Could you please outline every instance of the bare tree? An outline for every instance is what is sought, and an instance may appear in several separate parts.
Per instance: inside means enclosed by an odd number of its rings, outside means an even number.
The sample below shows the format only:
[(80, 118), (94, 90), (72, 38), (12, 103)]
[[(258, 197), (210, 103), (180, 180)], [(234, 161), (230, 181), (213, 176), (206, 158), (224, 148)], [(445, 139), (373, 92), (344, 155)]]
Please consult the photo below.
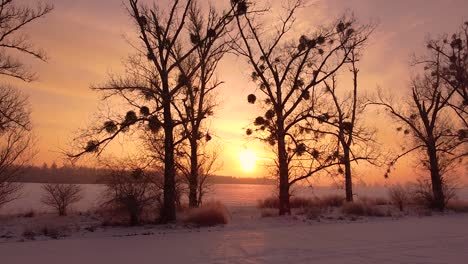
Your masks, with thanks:
[[(31, 133), (30, 114), (27, 98), (15, 89), (3, 84), (0, 87), (0, 206), (19, 197), (21, 186), (17, 181), (22, 172), (23, 166), (27, 164), (34, 154), (32, 150), (33, 138)], [(34, 48), (27, 36), (21, 32), (26, 25), (39, 18), (44, 16), (54, 8), (50, 5), (39, 4), (34, 8), (23, 6), (19, 6), (12, 0), (2, 0), (0, 3), (0, 75), (8, 76), (20, 79), (24, 81), (32, 81), (35, 76), (17, 57), (15, 53), (24, 55), (28, 55), (44, 61), (47, 60), (44, 51)]]
[(457, 115), (459, 120), (464, 127), (460, 128), (460, 133), (468, 134), (468, 126), (468, 41), (468, 20), (450, 37), (444, 36), (437, 39), (430, 39), (426, 42), (429, 53), (426, 57), (416, 59), (416, 63), (424, 65), (425, 69), (440, 77), (443, 88), (447, 90), (447, 94), (451, 96), (452, 90), (454, 94), (448, 102), (449, 105)]
[(147, 169), (146, 165), (142, 166), (138, 165), (134, 162), (129, 163), (122, 162), (112, 165), (106, 178), (106, 190), (103, 195), (105, 200), (104, 205), (114, 207), (120, 208), (128, 213), (130, 225), (140, 225), (142, 214), (146, 208), (162, 204), (161, 203), (161, 199), (163, 186), (161, 178), (156, 171), (151, 171)]
[[(428, 169), (430, 173), (434, 202), (432, 206), (440, 210), (445, 209), (444, 178), (444, 174), (460, 161), (459, 149), (466, 142), (466, 138), (461, 139), (455, 130), (452, 116), (449, 111), (449, 101), (455, 91), (443, 89), (443, 85), (440, 74), (434, 74), (426, 71), (423, 77), (414, 77), (411, 86), (411, 93), (405, 105), (398, 105), (392, 102), (391, 98), (385, 98), (380, 91), (378, 98), (373, 104), (379, 105), (386, 109), (391, 116), (401, 125), (396, 130), (411, 138), (413, 145), (390, 162), (390, 166), (394, 166), (397, 161), (402, 157), (417, 151), (424, 168)], [(386, 178), (391, 169), (389, 168), (386, 174)]]
[(45, 53), (42, 49), (38, 49), (34, 47), (27, 35), (21, 32), (25, 26), (51, 12), (53, 8), (53, 5), (38, 3), (35, 7), (21, 6), (15, 3), (19, 1), (9, 0), (0, 0), (0, 74), (20, 79), (24, 81), (31, 81), (35, 79), (35, 74), (20, 60), (15, 56), (11, 54), (15, 52), (27, 55), (46, 62), (47, 57)]
[(0, 90), (0, 206), (18, 198), (22, 185), (17, 182), (23, 171), (25, 165), (30, 161), (34, 154), (32, 146), (34, 142), (31, 132), (29, 105), (26, 97), (17, 90), (13, 88), (1, 85)]
[[(314, 33), (301, 35), (298, 42), (294, 42), (288, 34), (292, 32), (296, 11), (303, 5), (301, 0), (288, 2), (285, 14), (273, 28), (275, 30), (267, 30), (258, 20), (263, 12), (255, 10), (255, 6), (251, 5), (246, 1), (241, 0), (232, 2), (237, 8), (236, 22), (240, 33), (241, 43), (235, 47), (239, 55), (246, 57), (252, 69), (252, 80), (259, 86), (257, 93), (261, 94), (263, 100), (257, 100), (256, 94), (250, 94), (247, 99), (251, 103), (259, 102), (266, 111), (264, 116), (258, 116), (254, 122), (258, 136), (275, 147), (279, 177), (279, 215), (290, 214), (289, 197), (290, 186), (299, 181), (304, 180), (324, 169), (337, 165), (337, 161), (327, 160), (321, 151), (331, 151), (331, 146), (327, 146), (320, 150), (313, 146), (319, 142), (312, 136), (302, 131), (301, 126), (304, 127), (311, 111), (309, 101), (315, 88), (326, 80), (346, 64), (350, 53), (365, 42), (370, 32), (369, 27), (355, 25), (355, 20), (343, 17), (327, 27), (319, 27)], [(247, 134), (252, 134), (253, 130), (248, 128)]]
[(128, 10), (135, 23), (139, 33), (140, 46), (135, 46), (137, 54), (129, 58), (127, 65), (127, 75), (123, 77), (111, 76), (108, 83), (93, 89), (106, 92), (105, 99), (116, 96), (125, 100), (131, 108), (135, 108), (139, 111), (139, 115), (134, 111), (128, 111), (123, 119), (117, 120), (108, 120), (100, 130), (98, 129), (82, 147), (83, 151), (69, 156), (77, 157), (87, 152), (98, 152), (117, 136), (133, 127), (150, 130), (156, 132), (163, 129), (164, 147), (164, 204), (161, 214), (161, 222), (165, 223), (176, 220), (176, 176), (175, 151), (176, 146), (185, 139), (177, 139), (174, 131), (186, 121), (178, 120), (175, 114), (177, 103), (183, 95), (182, 91), (197, 73), (201, 65), (200, 60), (189, 68), (188, 72), (181, 72), (182, 65), (193, 56), (200, 46), (211, 46), (225, 30), (231, 18), (232, 10), (227, 11), (215, 21), (207, 20), (212, 24), (206, 24), (207, 29), (202, 37), (191, 32), (189, 13), (194, 1), (190, 0), (182, 1), (174, 1), (167, 11), (155, 4), (152, 8), (140, 5), (137, 0), (129, 0)]
[(79, 202), (83, 197), (83, 190), (80, 185), (72, 184), (43, 184), (42, 188), (44, 192), (43, 196), (41, 198), (41, 202), (48, 206), (53, 207), (57, 212), (61, 216), (66, 216), (68, 212), (70, 205)]
[(340, 166), (337, 173), (341, 175), (344, 173), (346, 200), (353, 201), (352, 164), (353, 162), (365, 161), (373, 165), (378, 165), (378, 156), (374, 130), (367, 127), (363, 124), (363, 117), (367, 102), (364, 98), (359, 96), (358, 75), (359, 71), (357, 64), (360, 58), (359, 50), (355, 49), (349, 54), (349, 58), (350, 71), (352, 75), (352, 88), (350, 93), (344, 93), (343, 89), (338, 89), (337, 75), (332, 75), (329, 81), (324, 81), (325, 87), (324, 94), (316, 100), (311, 100), (315, 105), (315, 114), (304, 129), (316, 133), (331, 135), (337, 138), (338, 144), (336, 151), (341, 164), (339, 164), (344, 166), (344, 171)]
[[(193, 158), (185, 153), (180, 157), (177, 162), (180, 172), (189, 187), (189, 205), (192, 207), (197, 207), (202, 205), (204, 197), (210, 190), (211, 184), (212, 184), (210, 180), (214, 173), (219, 170), (222, 164), (219, 161), (220, 147), (216, 145), (211, 148), (207, 146), (206, 142), (198, 142), (197, 147), (197, 167), (196, 176), (197, 178), (196, 191), (190, 190), (190, 188), (194, 188), (193, 181), (194, 174), (191, 166)], [(190, 201), (190, 199), (194, 199), (194, 201)]]
[[(198, 71), (182, 90), (182, 93), (185, 98), (181, 101), (181, 106), (176, 108), (181, 120), (187, 120), (187, 122), (183, 122), (182, 138), (187, 138), (188, 146), (182, 149), (182, 159), (188, 159), (190, 162), (178, 162), (188, 184), (189, 207), (197, 207), (201, 202), (202, 193), (199, 192), (204, 190), (204, 183), (208, 174), (212, 173), (213, 164), (218, 156), (215, 152), (211, 153), (204, 153), (205, 146), (211, 140), (213, 135), (208, 130), (205, 120), (213, 115), (217, 103), (215, 91), (222, 83), (217, 79), (215, 75), (218, 64), (224, 55), (230, 50), (230, 46), (232, 39), (228, 37), (229, 30), (226, 30), (217, 36), (209, 30), (213, 28), (221, 16), (216, 13), (215, 9), (211, 7), (206, 22), (199, 7), (194, 4), (190, 9), (189, 13), (190, 25), (190, 32), (192, 32), (195, 41), (203, 36), (210, 34), (219, 39), (217, 42), (209, 42), (197, 46), (197, 50), (185, 64), (181, 64), (180, 71), (184, 73), (192, 71), (189, 68), (199, 67)], [(208, 27), (203, 25), (208, 23)]]

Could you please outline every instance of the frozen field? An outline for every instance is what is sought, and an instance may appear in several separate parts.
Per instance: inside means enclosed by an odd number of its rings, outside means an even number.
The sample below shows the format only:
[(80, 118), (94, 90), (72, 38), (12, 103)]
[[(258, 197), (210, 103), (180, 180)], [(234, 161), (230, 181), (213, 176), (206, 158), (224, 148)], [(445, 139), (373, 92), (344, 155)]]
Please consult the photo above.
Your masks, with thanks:
[[(253, 185), (215, 185), (210, 197), (226, 204), (230, 212), (231, 221), (227, 225), (208, 228), (186, 227), (182, 225), (165, 226), (149, 225), (138, 227), (108, 227), (100, 225), (100, 220), (87, 213), (61, 217), (45, 213), (47, 209), (40, 204), (40, 184), (26, 184), (23, 197), (1, 209), (0, 224), (0, 264), (55, 264), (64, 263), (71, 264), (94, 263), (102, 264), (191, 263), (209, 264), (234, 263), (279, 263), (335, 263), (339, 264), (356, 263), (413, 263), (429, 264), (436, 263), (465, 263), (468, 258), (468, 214), (448, 213), (444, 215), (420, 216), (414, 214), (405, 216), (342, 218), (319, 218), (320, 221), (303, 218), (299, 215), (283, 217), (260, 217), (260, 210), (255, 207), (257, 200), (271, 195), (273, 186)], [(86, 211), (98, 205), (102, 185), (85, 185), (86, 198), (75, 207), (76, 211)], [(24, 237), (24, 231), (34, 229), (36, 233), (45, 226), (56, 228), (62, 225), (67, 226), (68, 234), (56, 240), (40, 235), (30, 240)], [(297, 189), (295, 195), (310, 196), (341, 192), (333, 188)], [(358, 195), (379, 197), (386, 196), (386, 188), (356, 188)], [(31, 218), (8, 215), (15, 212), (25, 212), (33, 208), (39, 214)], [(460, 193), (460, 198), (467, 199), (465, 188)]]
[[(212, 190), (207, 196), (206, 200), (217, 200), (228, 206), (255, 206), (258, 200), (271, 196), (274, 192), (275, 186), (269, 185), (231, 184), (217, 184), (212, 186)], [(0, 209), (0, 215), (7, 214), (23, 213), (33, 209), (37, 212), (47, 211), (50, 210), (39, 201), (42, 195), (41, 184), (27, 183), (24, 187), (21, 198), (7, 204)], [(74, 206), (75, 211), (83, 211), (92, 210), (100, 204), (101, 200), (100, 196), (103, 189), (103, 185), (88, 184), (83, 185), (84, 191), (84, 199)], [(310, 197), (336, 193), (344, 195), (344, 191), (333, 187), (318, 187), (314, 188), (306, 187), (296, 187), (292, 193), (293, 195)], [(384, 187), (358, 187), (354, 189), (355, 196), (386, 197), (388, 190)], [(468, 200), (468, 188), (464, 187), (458, 191), (459, 199)]]
[(70, 237), (58, 240), (0, 243), (1, 264), (26, 264), (30, 263), (43, 264), (66, 263), (71, 264), (94, 263), (104, 264), (155, 263), (198, 263), (202, 264), (215, 263), (334, 263), (338, 264), (349, 263), (390, 263), (419, 263), (423, 264), (440, 263), (465, 263), (468, 258), (468, 214), (453, 215), (422, 217), (411, 217), (399, 219), (373, 219), (360, 222), (338, 222), (328, 223), (320, 222), (306, 223), (289, 218), (278, 218), (258, 219), (254, 221), (239, 220), (236, 224), (212, 228), (172, 230), (158, 229), (156, 227), (117, 229), (100, 232), (87, 236)]

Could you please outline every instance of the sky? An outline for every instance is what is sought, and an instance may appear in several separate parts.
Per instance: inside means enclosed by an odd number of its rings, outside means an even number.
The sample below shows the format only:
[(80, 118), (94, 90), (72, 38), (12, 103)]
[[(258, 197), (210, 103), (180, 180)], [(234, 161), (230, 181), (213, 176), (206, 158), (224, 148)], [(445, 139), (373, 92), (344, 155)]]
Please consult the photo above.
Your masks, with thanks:
[[(126, 12), (123, 1), (119, 0), (96, 1), (92, 0), (61, 0), (51, 2), (55, 7), (52, 13), (27, 27), (26, 32), (37, 46), (45, 49), (50, 59), (47, 63), (31, 60), (27, 61), (39, 75), (39, 79), (31, 83), (24, 83), (2, 77), (2, 81), (12, 83), (29, 96), (35, 133), (38, 139), (35, 164), (62, 162), (61, 150), (68, 148), (68, 144), (78, 129), (84, 128), (92, 121), (100, 102), (100, 95), (90, 90), (90, 85), (104, 82), (108, 73), (122, 71), (122, 60), (133, 51), (128, 42), (136, 39), (132, 22)], [(365, 89), (370, 91), (378, 87), (389, 90), (396, 94), (404, 94), (407, 90), (410, 73), (409, 61), (412, 54), (424, 51), (424, 42), (428, 35), (437, 36), (446, 32), (450, 33), (468, 19), (468, 0), (397, 0), (393, 1), (381, 0), (312, 0), (298, 14), (298, 35), (302, 31), (311, 31), (316, 26), (327, 23), (346, 11), (352, 11), (363, 24), (371, 21), (378, 22), (378, 26), (371, 39), (360, 66), (361, 82)], [(225, 84), (218, 90), (222, 104), (210, 122), (216, 140), (222, 149), (222, 168), (217, 174), (244, 177), (255, 177), (266, 176), (267, 172), (262, 166), (268, 156), (263, 145), (245, 137), (245, 127), (255, 118), (258, 109), (246, 103), (246, 98), (253, 88), (245, 59), (229, 55), (219, 67), (218, 75)], [(394, 131), (385, 126), (379, 125), (379, 133), (386, 141), (394, 136)], [(253, 169), (249, 171), (241, 168), (241, 161), (256, 159), (256, 165), (249, 164)], [(402, 165), (400, 178), (412, 173), (408, 162)], [(122, 146), (112, 149), (117, 153), (124, 154), (126, 141), (122, 141)], [(375, 180), (383, 178), (377, 171), (367, 178)], [(271, 6), (276, 7), (280, 1), (271, 0)], [(385, 124), (384, 120), (376, 120), (376, 124)], [(31, 0), (22, 2), (30, 4), (36, 2)], [(278, 10), (273, 9), (272, 16)]]

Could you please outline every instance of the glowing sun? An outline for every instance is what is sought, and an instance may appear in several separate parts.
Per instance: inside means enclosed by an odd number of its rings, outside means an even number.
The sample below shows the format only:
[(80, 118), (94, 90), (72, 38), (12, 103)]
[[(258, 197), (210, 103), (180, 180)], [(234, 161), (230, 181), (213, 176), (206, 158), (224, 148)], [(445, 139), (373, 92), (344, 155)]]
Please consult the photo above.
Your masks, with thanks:
[(256, 155), (254, 151), (248, 149), (244, 149), (240, 151), (239, 156), (240, 165), (242, 170), (248, 172), (250, 172), (254, 170), (255, 169), (256, 161)]

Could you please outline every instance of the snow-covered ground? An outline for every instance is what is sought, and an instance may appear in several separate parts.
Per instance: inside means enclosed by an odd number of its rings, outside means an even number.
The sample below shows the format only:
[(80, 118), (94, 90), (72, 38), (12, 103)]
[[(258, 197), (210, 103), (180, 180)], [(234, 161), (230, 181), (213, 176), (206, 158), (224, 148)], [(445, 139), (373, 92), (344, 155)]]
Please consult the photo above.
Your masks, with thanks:
[[(22, 198), (0, 209), (0, 264), (53, 264), (96, 263), (100, 264), (191, 263), (337, 263), (468, 263), (468, 213), (453, 213), (425, 215), (428, 211), (412, 211), (409, 215), (401, 214), (392, 205), (380, 205), (385, 217), (355, 217), (343, 215), (338, 208), (321, 214), (318, 219), (296, 211), (296, 215), (285, 217), (261, 217), (262, 212), (267, 216), (269, 211), (255, 208), (257, 200), (270, 196), (273, 186), (237, 185), (216, 185), (211, 197), (227, 205), (230, 213), (230, 221), (228, 225), (205, 228), (188, 227), (181, 223), (170, 226), (147, 225), (138, 227), (115, 227), (103, 226), (103, 219), (92, 212), (98, 205), (102, 185), (85, 185), (85, 199), (75, 206), (75, 210), (81, 212), (65, 217), (56, 216), (40, 203), (40, 184), (27, 184)], [(308, 197), (320, 196), (343, 191), (331, 188), (297, 189), (296, 195)], [(388, 194), (386, 188), (357, 188), (358, 197), (384, 197)], [(468, 192), (466, 187), (459, 196), (466, 200)]]
[[(373, 218), (361, 218), (356, 221), (348, 220), (306, 220), (296, 216), (260, 218), (258, 209), (251, 207), (230, 207), (232, 221), (228, 225), (208, 228), (166, 227), (159, 226), (99, 228), (93, 231), (82, 229), (64, 238), (18, 242), (14, 240), (4, 240), (0, 244), (0, 264), (50, 263), (70, 264), (95, 263), (103, 264), (188, 263), (334, 263), (466, 263), (468, 256), (468, 214), (453, 214), (426, 216), (416, 216)], [(32, 218), (44, 219), (42, 215)], [(91, 220), (86, 224), (93, 225)], [(82, 224), (82, 220), (74, 219)]]

